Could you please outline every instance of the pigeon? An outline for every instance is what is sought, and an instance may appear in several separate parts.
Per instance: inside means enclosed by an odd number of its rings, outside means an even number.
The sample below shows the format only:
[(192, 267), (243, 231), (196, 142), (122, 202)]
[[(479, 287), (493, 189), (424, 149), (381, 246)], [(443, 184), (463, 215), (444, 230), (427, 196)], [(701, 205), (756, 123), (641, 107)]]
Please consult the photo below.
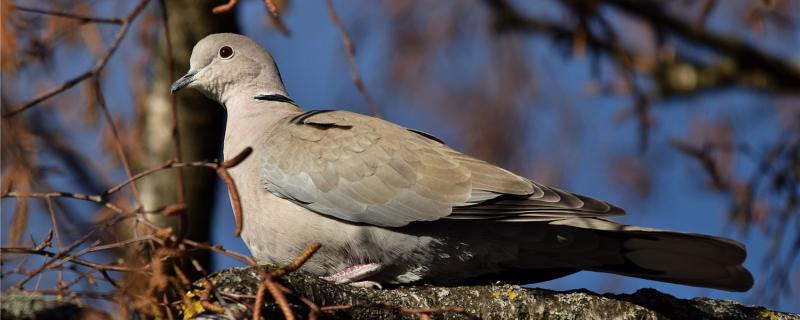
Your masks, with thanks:
[(171, 85), (172, 94), (184, 88), (193, 88), (223, 106), (228, 111), (223, 154), (228, 159), (250, 146), (254, 153), (230, 171), (241, 199), (243, 222), (242, 238), (254, 258), (261, 263), (288, 264), (311, 243), (320, 242), (322, 247), (300, 269), (333, 282), (362, 286), (391, 286), (425, 284), (446, 286), (487, 284), (499, 281), (517, 284), (530, 284), (566, 276), (583, 270), (608, 273), (672, 283), (741, 292), (751, 289), (754, 277), (742, 265), (747, 253), (742, 244), (726, 238), (618, 224), (608, 219), (625, 211), (604, 201), (547, 186), (453, 149), (434, 136), (374, 117), (346, 111), (328, 110), (303, 110), (286, 92), (277, 66), (269, 52), (252, 39), (235, 33), (210, 34), (193, 46), (189, 71)]

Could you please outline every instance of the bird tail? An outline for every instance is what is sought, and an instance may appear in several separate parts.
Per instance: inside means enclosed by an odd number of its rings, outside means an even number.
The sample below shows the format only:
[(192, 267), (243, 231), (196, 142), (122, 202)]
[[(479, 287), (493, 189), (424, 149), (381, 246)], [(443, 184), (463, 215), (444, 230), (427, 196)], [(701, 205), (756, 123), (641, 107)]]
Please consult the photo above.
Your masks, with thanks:
[(598, 259), (601, 264), (585, 268), (585, 270), (604, 272), (679, 284), (712, 288), (730, 291), (743, 292), (749, 290), (753, 284), (753, 276), (741, 265), (746, 257), (746, 251), (742, 244), (729, 239), (698, 234), (683, 233), (623, 225), (601, 219), (567, 219), (550, 224), (566, 225), (590, 230), (603, 238), (610, 239), (619, 244), (619, 251), (610, 259)]

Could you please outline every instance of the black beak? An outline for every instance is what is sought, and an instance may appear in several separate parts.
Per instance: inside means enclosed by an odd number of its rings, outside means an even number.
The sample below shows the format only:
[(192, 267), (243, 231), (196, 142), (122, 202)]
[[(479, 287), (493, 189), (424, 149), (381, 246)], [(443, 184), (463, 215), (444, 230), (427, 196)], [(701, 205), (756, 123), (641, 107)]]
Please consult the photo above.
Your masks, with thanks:
[(173, 94), (178, 91), (182, 89), (190, 84), (195, 80), (194, 77), (196, 75), (197, 71), (190, 70), (187, 74), (180, 78), (171, 85), (171, 93)]

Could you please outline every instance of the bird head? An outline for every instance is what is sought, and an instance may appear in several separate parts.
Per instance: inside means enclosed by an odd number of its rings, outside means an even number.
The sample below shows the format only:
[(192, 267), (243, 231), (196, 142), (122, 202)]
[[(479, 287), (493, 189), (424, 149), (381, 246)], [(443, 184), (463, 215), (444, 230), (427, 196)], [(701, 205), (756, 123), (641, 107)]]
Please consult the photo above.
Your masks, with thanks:
[(229, 33), (210, 34), (197, 43), (193, 48), (190, 60), (190, 68), (187, 73), (172, 84), (171, 89), (172, 94), (184, 88), (192, 88), (198, 90), (206, 96), (224, 105), (229, 98), (237, 94), (247, 93), (262, 94), (285, 94), (285, 90), (277, 67), (271, 55), (263, 47), (253, 40), (245, 36)]

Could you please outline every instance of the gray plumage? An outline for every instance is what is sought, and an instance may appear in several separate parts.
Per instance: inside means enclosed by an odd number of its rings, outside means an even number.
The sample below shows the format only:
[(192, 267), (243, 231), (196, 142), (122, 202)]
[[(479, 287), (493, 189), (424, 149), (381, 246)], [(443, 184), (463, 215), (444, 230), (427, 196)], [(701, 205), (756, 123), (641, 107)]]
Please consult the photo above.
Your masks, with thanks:
[(192, 51), (190, 71), (173, 85), (173, 92), (185, 87), (195, 88), (226, 107), (228, 115), (224, 152), (227, 159), (250, 145), (254, 150), (253, 155), (231, 171), (242, 200), (244, 220), (243, 238), (254, 257), (260, 261), (281, 264), (289, 263), (308, 243), (321, 242), (323, 247), (302, 269), (338, 282), (371, 282), (383, 284), (428, 283), (444, 285), (486, 282), (500, 280), (524, 284), (552, 279), (583, 270), (600, 271), (654, 280), (734, 291), (747, 291), (752, 285), (752, 275), (741, 265), (746, 255), (743, 245), (729, 239), (622, 225), (605, 219), (609, 216), (625, 214), (623, 210), (602, 201), (545, 186), (498, 167), (453, 150), (434, 137), (380, 119), (344, 111), (319, 110), (303, 112), (287, 95), (276, 66), (268, 52), (251, 39), (235, 34), (213, 34), (200, 41)]

